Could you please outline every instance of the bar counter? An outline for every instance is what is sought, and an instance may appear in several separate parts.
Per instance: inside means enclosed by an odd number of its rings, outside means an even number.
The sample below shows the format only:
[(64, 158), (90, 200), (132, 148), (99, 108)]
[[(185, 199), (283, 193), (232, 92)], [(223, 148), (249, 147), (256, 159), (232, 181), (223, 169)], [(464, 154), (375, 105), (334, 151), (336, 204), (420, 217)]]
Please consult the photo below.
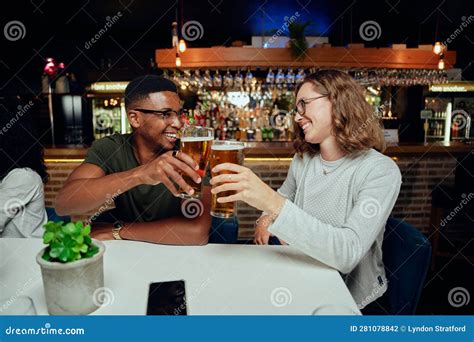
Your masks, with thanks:
[[(468, 144), (460, 142), (451, 142), (447, 143), (441, 142), (424, 144), (420, 143), (404, 143), (394, 146), (388, 146), (384, 153), (389, 156), (402, 154), (451, 153), (468, 153), (474, 150), (474, 143)], [(245, 153), (246, 159), (251, 158), (291, 158), (294, 153), (293, 142), (283, 142), (275, 141), (273, 142), (245, 142)], [(45, 150), (45, 158), (49, 162), (58, 162), (62, 161), (69, 162), (73, 162), (82, 161), (86, 154), (88, 146), (82, 145), (64, 145), (66, 146), (48, 147)]]
[[(431, 194), (432, 190), (441, 184), (448, 185), (454, 185), (454, 172), (458, 163), (462, 161), (468, 155), (473, 153), (474, 145), (460, 142), (452, 142), (450, 143), (414, 144), (402, 144), (395, 146), (389, 146), (384, 153), (395, 161), (401, 170), (403, 182), (400, 194), (392, 213), (394, 217), (402, 219), (423, 231), (430, 233)], [(244, 165), (250, 168), (262, 179), (274, 189), (279, 188), (285, 179), (294, 151), (292, 142), (246, 142), (245, 157)], [(87, 151), (87, 146), (63, 146), (45, 149), (45, 158), (50, 178), (45, 187), (45, 194), (46, 206), (54, 207), (56, 194), (71, 171), (82, 162)], [(250, 239), (253, 235), (253, 225), (259, 213), (254, 209), (242, 203), (238, 205), (237, 215), (239, 219), (239, 239)], [(91, 215), (76, 216), (72, 219), (86, 219)]]

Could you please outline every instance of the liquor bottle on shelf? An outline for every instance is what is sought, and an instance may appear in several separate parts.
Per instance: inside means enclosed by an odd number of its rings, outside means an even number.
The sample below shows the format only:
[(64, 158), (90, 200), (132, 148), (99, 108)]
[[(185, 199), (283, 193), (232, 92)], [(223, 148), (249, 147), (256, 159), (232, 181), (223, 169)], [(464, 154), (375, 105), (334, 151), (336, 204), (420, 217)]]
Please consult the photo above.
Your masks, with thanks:
[(252, 82), (253, 75), (249, 67), (245, 76), (245, 83), (246, 85), (250, 85)]
[(306, 76), (304, 69), (300, 68), (295, 78), (295, 82), (298, 83), (304, 82), (303, 81)]
[(257, 141), (261, 142), (262, 140), (262, 133), (261, 129), (257, 127), (255, 130), (255, 141)]
[(246, 131), (246, 136), (248, 141), (254, 141), (255, 139), (255, 130), (252, 128), (248, 128)]
[(266, 83), (269, 84), (273, 84), (275, 80), (275, 76), (271, 68), (270, 68), (266, 77)]
[(202, 80), (200, 74), (200, 72), (197, 68), (194, 72), (193, 76), (190, 79), (190, 85), (195, 88), (199, 88), (202, 84)]
[(219, 73), (219, 70), (216, 70), (216, 71), (213, 78), (213, 83), (214, 87), (221, 87), (222, 85), (222, 77)]
[(240, 88), (243, 84), (243, 77), (240, 71), (240, 69), (238, 69), (236, 75), (234, 77), (234, 86), (238, 88)]
[(242, 132), (238, 126), (235, 129), (235, 140), (240, 141), (241, 139), (241, 134)]
[(234, 82), (234, 81), (229, 69), (227, 69), (227, 71), (225, 75), (224, 76), (223, 83), (225, 87), (232, 87)]
[(284, 83), (285, 81), (285, 76), (281, 67), (279, 70), (278, 68), (278, 72), (275, 79), (275, 83), (280, 85)]
[(295, 82), (295, 75), (292, 68), (289, 68), (288, 72), (286, 76), (286, 83), (289, 84), (294, 84)]
[(205, 72), (202, 79), (202, 84), (203, 82), (204, 87), (212, 87), (212, 78), (209, 70), (205, 70)]
[(459, 138), (459, 126), (457, 122), (455, 121), (453, 121), (452, 126), (452, 131), (451, 135), (452, 139), (456, 139)]

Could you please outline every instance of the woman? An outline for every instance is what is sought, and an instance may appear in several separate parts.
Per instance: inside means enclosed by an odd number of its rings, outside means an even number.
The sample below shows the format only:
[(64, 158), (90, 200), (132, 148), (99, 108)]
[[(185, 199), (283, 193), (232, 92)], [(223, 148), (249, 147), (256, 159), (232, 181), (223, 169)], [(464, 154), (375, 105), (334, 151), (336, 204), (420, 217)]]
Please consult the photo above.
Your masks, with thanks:
[(43, 226), (47, 221), (47, 216), (44, 205), (44, 195), (43, 182), (47, 181), (48, 177), (43, 159), (43, 148), (34, 135), (29, 111), (34, 104), (31, 101), (23, 106), (18, 98), (0, 98), (0, 231), (0, 237), (42, 237), (44, 231)]
[(343, 273), (345, 281), (358, 306), (362, 308), (382, 295), (388, 289), (382, 258), (382, 245), (385, 224), (399, 193), (401, 182), (401, 175), (397, 166), (391, 159), (376, 151), (382, 151), (384, 146), (383, 136), (378, 118), (365, 100), (363, 89), (347, 74), (337, 70), (322, 70), (308, 76), (296, 89), (295, 130), (297, 137), (295, 144), (297, 153), (293, 159), (285, 182), (276, 193), (247, 168), (227, 163), (215, 166), (213, 172), (227, 170), (235, 172), (229, 181), (228, 175), (217, 176), (212, 179), (213, 193), (232, 190), (236, 193), (218, 200), (222, 203), (241, 200), (265, 213), (257, 222), (255, 240), (259, 244), (266, 244), (271, 234), (318, 260)]

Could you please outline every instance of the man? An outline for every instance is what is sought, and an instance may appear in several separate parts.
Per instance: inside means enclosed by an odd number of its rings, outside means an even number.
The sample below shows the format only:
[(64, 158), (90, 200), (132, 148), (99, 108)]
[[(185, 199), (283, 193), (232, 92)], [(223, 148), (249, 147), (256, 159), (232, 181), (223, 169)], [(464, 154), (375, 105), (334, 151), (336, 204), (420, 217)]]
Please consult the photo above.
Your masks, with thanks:
[(185, 202), (176, 197), (182, 188), (191, 195), (194, 190), (182, 179), (181, 174), (187, 174), (197, 183), (201, 183), (197, 163), (184, 153), (173, 151), (176, 142), (178, 130), (182, 127), (181, 116), (181, 105), (176, 86), (172, 81), (153, 75), (145, 75), (130, 82), (125, 91), (125, 104), (129, 121), (133, 131), (132, 134), (115, 134), (94, 142), (83, 163), (73, 171), (57, 196), (56, 211), (61, 215), (82, 214), (91, 212), (105, 203), (115, 202), (116, 207), (113, 211), (114, 223), (94, 223), (92, 237), (99, 239), (125, 239), (167, 244), (194, 245), (207, 244), (211, 222), (210, 214), (210, 186), (203, 187), (203, 195), (199, 204), (200, 210), (199, 215), (186, 215)]

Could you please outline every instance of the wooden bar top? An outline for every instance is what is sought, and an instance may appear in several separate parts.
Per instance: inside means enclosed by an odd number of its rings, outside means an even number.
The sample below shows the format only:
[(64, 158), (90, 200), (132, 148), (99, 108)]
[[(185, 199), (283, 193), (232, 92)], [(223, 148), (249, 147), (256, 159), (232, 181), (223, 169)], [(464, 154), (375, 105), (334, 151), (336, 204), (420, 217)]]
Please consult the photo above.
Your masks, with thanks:
[[(441, 154), (445, 153), (452, 154), (459, 154), (472, 153), (474, 150), (474, 143), (469, 144), (461, 142), (456, 142), (444, 143), (440, 142), (438, 143), (432, 143), (425, 145), (420, 143), (404, 144), (400, 144), (396, 146), (390, 146), (385, 150), (384, 154), (391, 156), (413, 154), (417, 155), (424, 154)], [(245, 142), (245, 154), (246, 158), (268, 158), (272, 159), (285, 158), (291, 158), (294, 153), (293, 142)], [(87, 152), (88, 146), (69, 145), (67, 146), (46, 147), (44, 157), (47, 162), (82, 162)]]

